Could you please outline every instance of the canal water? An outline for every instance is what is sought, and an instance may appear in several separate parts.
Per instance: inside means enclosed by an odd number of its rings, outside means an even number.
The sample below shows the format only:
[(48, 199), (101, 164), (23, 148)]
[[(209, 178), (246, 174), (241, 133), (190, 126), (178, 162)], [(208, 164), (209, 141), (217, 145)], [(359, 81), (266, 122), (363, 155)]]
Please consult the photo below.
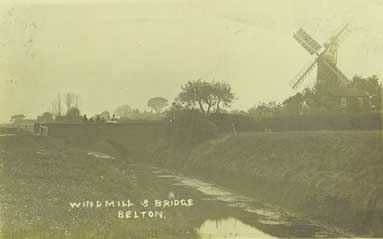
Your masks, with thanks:
[(186, 197), (191, 198), (195, 201), (194, 209), (199, 216), (205, 217), (204, 222), (195, 230), (200, 238), (205, 239), (211, 238), (220, 239), (234, 238), (238, 239), (259, 238), (326, 238), (345, 237), (335, 231), (316, 224), (308, 220), (302, 219), (270, 205), (258, 201), (254, 198), (246, 196), (224, 187), (198, 179), (175, 174), (170, 171), (154, 167), (149, 169), (139, 167), (135, 168), (139, 183), (140, 177), (144, 177), (146, 182), (150, 181), (152, 187), (162, 188), (167, 192), (170, 198), (182, 198)]

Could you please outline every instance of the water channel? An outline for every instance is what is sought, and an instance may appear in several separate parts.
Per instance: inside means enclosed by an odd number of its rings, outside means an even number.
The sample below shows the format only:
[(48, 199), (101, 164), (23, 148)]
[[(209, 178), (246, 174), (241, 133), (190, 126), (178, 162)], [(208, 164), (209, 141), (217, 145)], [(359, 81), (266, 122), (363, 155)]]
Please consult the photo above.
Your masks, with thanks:
[(309, 220), (305, 220), (270, 205), (260, 202), (255, 199), (218, 185), (206, 182), (203, 180), (185, 176), (178, 175), (168, 170), (152, 167), (150, 170), (143, 168), (135, 170), (139, 180), (143, 176), (146, 180), (151, 177), (151, 182), (153, 186), (163, 188), (168, 191), (170, 196), (175, 198), (180, 197), (187, 197), (192, 198), (196, 202), (194, 210), (201, 210), (200, 214), (206, 217), (204, 221), (196, 230), (199, 237), (203, 239), (212, 238), (235, 238), (239, 239), (256, 238), (328, 238), (343, 237), (340, 234), (323, 226), (318, 225)]

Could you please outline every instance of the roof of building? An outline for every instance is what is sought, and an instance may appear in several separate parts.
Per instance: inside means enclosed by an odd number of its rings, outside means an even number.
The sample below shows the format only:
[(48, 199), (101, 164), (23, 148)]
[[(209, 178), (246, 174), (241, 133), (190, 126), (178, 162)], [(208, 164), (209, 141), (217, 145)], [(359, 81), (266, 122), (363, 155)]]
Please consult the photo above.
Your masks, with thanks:
[(334, 88), (328, 91), (331, 96), (344, 97), (368, 97), (369, 95), (367, 92), (353, 87), (342, 87), (340, 88)]

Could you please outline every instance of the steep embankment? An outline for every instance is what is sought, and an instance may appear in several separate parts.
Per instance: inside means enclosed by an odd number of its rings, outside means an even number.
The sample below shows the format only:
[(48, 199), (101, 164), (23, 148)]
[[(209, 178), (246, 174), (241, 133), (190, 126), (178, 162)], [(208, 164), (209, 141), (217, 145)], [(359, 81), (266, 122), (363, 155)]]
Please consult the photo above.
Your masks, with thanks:
[(275, 204), (310, 217), (319, 221), (344, 228), (354, 233), (369, 236), (383, 236), (383, 173), (382, 144), (381, 131), (324, 131), (322, 132), (244, 133), (237, 137), (222, 137), (203, 144), (186, 153), (175, 150), (169, 150), (157, 155), (157, 159), (163, 164), (206, 177), (219, 183), (227, 185), (254, 195), (261, 200)]

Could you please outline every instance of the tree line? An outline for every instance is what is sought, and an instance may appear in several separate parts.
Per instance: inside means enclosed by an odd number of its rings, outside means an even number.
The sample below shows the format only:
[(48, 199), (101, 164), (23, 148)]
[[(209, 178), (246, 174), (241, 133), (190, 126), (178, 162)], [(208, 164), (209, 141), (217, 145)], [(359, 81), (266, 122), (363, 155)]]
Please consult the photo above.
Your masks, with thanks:
[[(219, 113), (226, 113), (240, 115), (245, 115), (254, 118), (270, 118), (285, 115), (295, 115), (324, 113), (332, 112), (338, 110), (324, 105), (316, 88), (307, 88), (279, 103), (274, 101), (258, 103), (246, 111), (242, 110), (227, 110), (237, 98), (233, 92), (231, 87), (228, 83), (209, 81), (200, 79), (189, 81), (181, 87), (179, 92), (171, 104), (166, 98), (157, 96), (148, 99), (147, 105), (151, 111), (141, 111), (132, 107), (128, 104), (119, 105), (111, 114), (107, 109), (88, 118), (101, 119), (105, 121), (112, 119), (127, 120), (140, 120), (138, 119), (157, 120), (166, 118), (173, 120), (176, 112), (197, 111), (206, 116)], [(72, 92), (68, 92), (64, 94), (59, 94), (51, 101), (51, 110), (43, 113), (37, 117), (37, 121), (42, 122), (60, 121), (69, 122), (81, 122), (85, 114), (80, 112), (80, 96)], [(381, 111), (382, 107), (382, 85), (376, 75), (368, 77), (354, 76), (349, 86), (357, 88), (366, 92), (369, 94), (368, 103), (362, 111)], [(11, 122), (19, 122), (25, 119), (24, 114), (18, 114), (11, 117)]]
[[(293, 115), (328, 114), (332, 114), (342, 112), (342, 110), (335, 104), (331, 98), (327, 98), (320, 95), (316, 87), (315, 86), (311, 88), (306, 88), (301, 92), (299, 92), (280, 103), (274, 101), (268, 102), (263, 102), (256, 105), (249, 109), (248, 112), (240, 112), (243, 114), (247, 114), (252, 117), (259, 118), (268, 118)], [(362, 105), (351, 105), (351, 109), (349, 113), (366, 112), (378, 112), (382, 110), (382, 101), (383, 89), (382, 84), (377, 76), (373, 75), (368, 77), (364, 77), (355, 75), (346, 87), (358, 89), (368, 94), (367, 102)]]
[(42, 122), (62, 121), (67, 122), (82, 122), (85, 116), (87, 120), (104, 122), (112, 119), (120, 121), (131, 120), (157, 120), (166, 118), (172, 112), (179, 109), (188, 110), (199, 109), (204, 115), (221, 112), (225, 107), (229, 107), (235, 98), (230, 85), (226, 83), (216, 82), (210, 82), (199, 79), (200, 80), (190, 81), (182, 86), (180, 91), (175, 99), (169, 107), (169, 102), (166, 98), (157, 96), (147, 100), (147, 105), (151, 111), (142, 111), (136, 108), (132, 108), (129, 104), (125, 104), (118, 106), (111, 114), (108, 109), (89, 117), (85, 113), (81, 115), (79, 104), (80, 99), (79, 95), (69, 92), (65, 94), (58, 94), (56, 98), (51, 102), (51, 111), (45, 112), (41, 115), (37, 117), (37, 121)]

